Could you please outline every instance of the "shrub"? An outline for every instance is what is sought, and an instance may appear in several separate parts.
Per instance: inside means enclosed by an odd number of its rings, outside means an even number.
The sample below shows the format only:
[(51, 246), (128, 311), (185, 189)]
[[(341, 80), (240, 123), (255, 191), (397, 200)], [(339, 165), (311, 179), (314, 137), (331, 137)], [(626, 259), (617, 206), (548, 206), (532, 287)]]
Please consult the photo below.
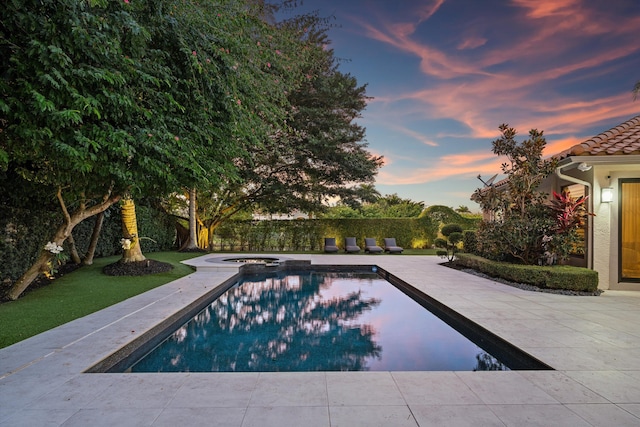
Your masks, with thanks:
[(458, 224), (448, 224), (442, 227), (441, 234), (446, 238), (437, 238), (435, 241), (435, 246), (446, 250), (442, 251), (438, 251), (437, 254), (448, 259), (448, 261), (453, 261), (458, 250), (458, 244), (463, 240), (462, 227)]
[(477, 234), (476, 230), (464, 230), (463, 233), (463, 250), (468, 253), (475, 254), (477, 253)]
[(458, 255), (456, 261), (459, 265), (477, 270), (490, 276), (504, 279), (512, 282), (528, 284), (542, 288), (589, 292), (595, 292), (598, 287), (598, 275), (596, 271), (580, 267), (566, 266), (543, 266), (521, 265), (490, 260), (470, 254), (463, 253)]

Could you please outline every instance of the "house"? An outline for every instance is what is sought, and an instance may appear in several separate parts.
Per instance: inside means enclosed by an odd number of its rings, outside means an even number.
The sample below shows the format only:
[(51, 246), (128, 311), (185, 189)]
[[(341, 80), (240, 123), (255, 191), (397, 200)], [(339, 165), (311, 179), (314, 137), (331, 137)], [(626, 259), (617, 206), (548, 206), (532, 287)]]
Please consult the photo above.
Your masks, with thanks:
[(589, 217), (585, 231), (585, 243), (584, 254), (574, 257), (573, 263), (599, 271), (599, 288), (604, 289), (629, 290), (640, 290), (640, 115), (553, 156), (560, 160), (554, 175), (541, 185), (542, 190), (559, 192), (566, 189), (575, 197), (584, 194), (589, 195), (589, 211), (596, 215)]
[[(548, 193), (550, 198), (553, 191), (557, 192), (568, 191), (573, 198), (588, 195), (588, 211), (596, 215), (589, 216), (583, 232), (583, 246), (570, 256), (569, 264), (593, 269), (599, 273), (599, 289), (626, 290), (640, 290), (640, 115), (555, 155), (559, 162), (554, 174), (548, 177), (538, 188)], [(507, 188), (508, 178), (490, 185), (499, 190)], [(493, 220), (495, 213), (485, 211), (482, 216), (486, 220)]]

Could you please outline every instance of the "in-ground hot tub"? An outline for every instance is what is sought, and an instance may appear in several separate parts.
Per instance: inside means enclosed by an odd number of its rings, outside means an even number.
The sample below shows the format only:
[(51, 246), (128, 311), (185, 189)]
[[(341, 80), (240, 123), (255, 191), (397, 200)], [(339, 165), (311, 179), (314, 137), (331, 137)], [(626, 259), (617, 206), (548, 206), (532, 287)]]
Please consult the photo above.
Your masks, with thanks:
[(292, 258), (270, 255), (253, 254), (241, 255), (235, 255), (229, 254), (224, 256), (204, 257), (200, 257), (183, 261), (183, 263), (194, 267), (199, 271), (223, 271), (236, 270), (243, 266), (247, 267), (252, 266), (277, 267), (286, 261), (291, 262)]

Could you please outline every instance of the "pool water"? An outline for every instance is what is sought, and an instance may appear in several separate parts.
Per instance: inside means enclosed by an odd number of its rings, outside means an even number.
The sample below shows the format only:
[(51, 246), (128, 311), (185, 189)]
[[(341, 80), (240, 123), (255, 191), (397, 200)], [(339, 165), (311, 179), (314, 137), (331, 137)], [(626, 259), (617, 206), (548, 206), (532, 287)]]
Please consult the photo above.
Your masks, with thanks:
[(296, 371), (436, 371), (509, 370), (506, 365), (478, 346), (375, 273), (313, 272), (305, 271), (279, 275), (247, 277), (227, 291), (131, 367), (129, 372), (207, 372)]

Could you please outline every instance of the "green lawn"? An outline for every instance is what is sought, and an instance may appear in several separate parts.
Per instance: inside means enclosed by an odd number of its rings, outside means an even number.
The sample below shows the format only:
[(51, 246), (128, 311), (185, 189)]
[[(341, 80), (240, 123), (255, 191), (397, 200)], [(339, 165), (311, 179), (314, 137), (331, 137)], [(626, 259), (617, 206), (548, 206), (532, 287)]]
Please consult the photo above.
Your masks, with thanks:
[(160, 252), (145, 254), (148, 258), (173, 264), (175, 268), (169, 272), (143, 276), (109, 276), (102, 274), (102, 267), (118, 260), (121, 256), (116, 256), (96, 259), (93, 265), (84, 267), (57, 279), (49, 285), (29, 292), (17, 300), (0, 304), (0, 349), (7, 346), (70, 321), (84, 316), (194, 272), (192, 268), (179, 262), (202, 254), (196, 253)]
[[(54, 281), (50, 285), (30, 291), (17, 300), (0, 304), (0, 349), (70, 321), (84, 316), (194, 272), (192, 268), (179, 262), (203, 254), (199, 253), (162, 252), (146, 254), (148, 258), (173, 264), (175, 268), (170, 272), (144, 276), (109, 276), (102, 274), (102, 267), (118, 260), (119, 256), (96, 259), (93, 265), (83, 267)], [(435, 255), (435, 249), (405, 249), (402, 255), (393, 256), (414, 255)], [(378, 255), (370, 255), (373, 260)]]

